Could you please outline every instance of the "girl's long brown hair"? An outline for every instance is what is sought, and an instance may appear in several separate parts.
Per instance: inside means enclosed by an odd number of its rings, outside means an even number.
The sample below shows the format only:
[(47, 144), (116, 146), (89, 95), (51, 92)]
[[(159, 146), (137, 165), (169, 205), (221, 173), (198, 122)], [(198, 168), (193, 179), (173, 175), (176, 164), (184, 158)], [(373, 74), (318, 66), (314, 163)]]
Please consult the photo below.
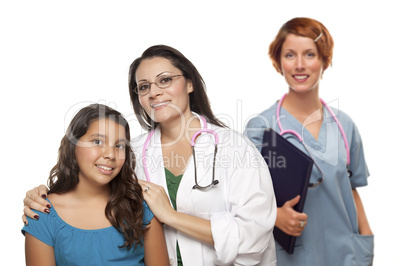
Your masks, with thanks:
[(57, 164), (52, 169), (48, 181), (49, 193), (64, 193), (70, 191), (76, 187), (79, 181), (78, 176), (79, 168), (75, 156), (75, 149), (77, 142), (87, 131), (91, 123), (96, 120), (104, 118), (111, 120), (125, 127), (126, 140), (125, 161), (120, 173), (109, 183), (110, 187), (110, 198), (105, 209), (105, 215), (112, 225), (123, 234), (125, 238), (125, 242), (123, 246), (129, 249), (134, 245), (134, 247), (138, 244), (142, 245), (142, 239), (146, 230), (143, 221), (143, 202), (142, 189), (134, 172), (135, 166), (135, 157), (130, 145), (130, 131), (128, 123), (118, 111), (104, 105), (98, 104), (92, 104), (80, 110), (72, 120), (60, 145)]

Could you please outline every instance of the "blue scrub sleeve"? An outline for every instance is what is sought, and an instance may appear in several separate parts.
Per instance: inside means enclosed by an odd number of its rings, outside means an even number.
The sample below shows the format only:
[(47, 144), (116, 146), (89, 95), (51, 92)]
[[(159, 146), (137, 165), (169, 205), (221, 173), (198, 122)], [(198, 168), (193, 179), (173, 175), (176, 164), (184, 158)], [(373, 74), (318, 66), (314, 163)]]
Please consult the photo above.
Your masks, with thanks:
[(266, 117), (262, 115), (258, 115), (250, 120), (247, 124), (245, 129), (244, 134), (255, 146), (261, 153), (263, 139), (263, 135), (265, 130), (271, 128), (270, 123)]
[(360, 187), (368, 185), (367, 178), (369, 175), (369, 171), (365, 159), (363, 145), (362, 140), (356, 125), (354, 125), (352, 139), (350, 150), (350, 170), (352, 171), (352, 175), (350, 179), (351, 184), (352, 188)]

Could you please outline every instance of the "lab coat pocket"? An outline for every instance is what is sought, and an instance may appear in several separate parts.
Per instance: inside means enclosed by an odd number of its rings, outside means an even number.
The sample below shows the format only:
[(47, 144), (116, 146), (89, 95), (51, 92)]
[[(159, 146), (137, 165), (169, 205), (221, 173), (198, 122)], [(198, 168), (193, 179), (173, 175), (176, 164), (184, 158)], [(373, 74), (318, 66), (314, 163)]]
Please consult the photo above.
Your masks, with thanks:
[(363, 235), (355, 234), (352, 238), (353, 248), (354, 246), (355, 260), (355, 265), (364, 266), (371, 266), (373, 262), (374, 252), (374, 235)]

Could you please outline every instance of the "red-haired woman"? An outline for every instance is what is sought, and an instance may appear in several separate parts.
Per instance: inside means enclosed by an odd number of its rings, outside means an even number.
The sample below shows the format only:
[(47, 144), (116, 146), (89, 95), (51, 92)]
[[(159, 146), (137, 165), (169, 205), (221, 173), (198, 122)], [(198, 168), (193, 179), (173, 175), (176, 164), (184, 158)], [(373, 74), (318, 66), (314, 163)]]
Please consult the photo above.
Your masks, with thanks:
[(349, 116), (337, 109), (328, 107), (319, 97), (319, 85), (324, 72), (331, 64), (334, 42), (328, 30), (318, 21), (308, 18), (294, 18), (283, 25), (269, 48), (269, 55), (276, 70), (284, 77), (289, 90), (281, 99), (248, 123), (245, 133), (260, 150), (264, 131), (267, 127), (284, 134), (286, 138), (300, 149), (311, 156), (315, 163), (310, 181), (311, 187), (308, 191), (303, 213), (296, 212), (293, 208), (300, 200), (298, 196), (286, 202), (283, 206), (279, 206), (275, 225), (289, 235), (298, 236), (293, 254), (288, 254), (277, 244), (277, 265), (371, 265), (373, 257), (373, 236), (360, 198), (356, 188), (367, 185), (368, 170), (365, 161), (361, 137), (356, 126)]

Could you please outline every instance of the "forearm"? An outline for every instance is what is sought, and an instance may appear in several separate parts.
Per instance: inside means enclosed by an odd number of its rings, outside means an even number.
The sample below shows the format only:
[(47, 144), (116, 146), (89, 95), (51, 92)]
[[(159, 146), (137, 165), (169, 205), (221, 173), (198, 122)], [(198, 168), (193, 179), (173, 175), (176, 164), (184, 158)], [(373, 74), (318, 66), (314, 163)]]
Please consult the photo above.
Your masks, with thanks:
[(169, 199), (164, 188), (149, 182), (140, 180), (139, 182), (143, 189), (148, 188), (144, 194), (144, 198), (156, 218), (162, 223), (166, 224), (175, 229), (198, 240), (208, 244), (213, 245), (214, 243), (212, 236), (210, 221), (194, 216), (182, 213), (174, 210), (169, 201)]
[(171, 216), (165, 223), (179, 231), (196, 239), (200, 241), (208, 244), (212, 246), (214, 245), (211, 228), (211, 222), (208, 220), (194, 216), (179, 212), (175, 211), (174, 215)]
[(363, 205), (362, 201), (356, 189), (352, 189), (352, 191), (356, 207), (357, 212), (357, 216), (359, 229), (359, 233), (362, 235), (371, 235), (373, 234), (370, 227)]

